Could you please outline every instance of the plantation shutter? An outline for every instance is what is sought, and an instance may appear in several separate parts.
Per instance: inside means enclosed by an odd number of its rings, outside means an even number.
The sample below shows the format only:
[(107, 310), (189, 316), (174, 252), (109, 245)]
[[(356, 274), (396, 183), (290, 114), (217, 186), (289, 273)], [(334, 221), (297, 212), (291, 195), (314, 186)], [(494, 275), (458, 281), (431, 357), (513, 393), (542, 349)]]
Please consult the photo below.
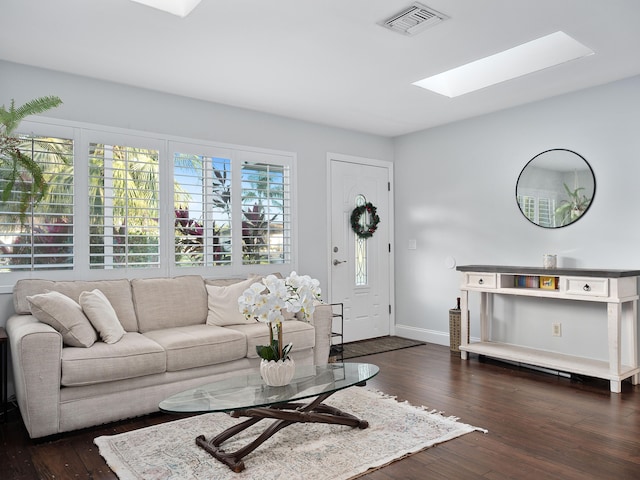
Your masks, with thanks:
[[(0, 191), (7, 189), (8, 198), (6, 202), (0, 202), (0, 268), (5, 272), (72, 269), (74, 265), (74, 188), (73, 165), (73, 143), (72, 139), (27, 135), (19, 135), (19, 150), (39, 164), (42, 169), (48, 187), (47, 194), (37, 203), (29, 201), (30, 195), (21, 193), (20, 184), (28, 190), (31, 179), (26, 171), (21, 172), (15, 185), (10, 189), (8, 177), (12, 167), (9, 161), (0, 162)], [(23, 197), (27, 202), (25, 211), (21, 213), (21, 206)]]
[[(241, 169), (242, 235), (242, 245), (243, 264), (275, 264), (291, 262), (291, 200), (290, 167), (286, 162), (276, 161), (255, 162), (243, 161)], [(262, 156), (266, 161), (277, 158), (276, 156)]]
[(182, 153), (174, 153), (174, 213), (175, 233), (174, 237), (175, 265), (179, 267), (216, 266), (230, 265), (232, 258), (232, 174), (231, 159), (220, 155), (194, 155)]
[(89, 228), (90, 244), (89, 252), (91, 269), (139, 268), (158, 268), (160, 263), (160, 234), (159, 227), (160, 211), (159, 206), (160, 188), (158, 172), (159, 162), (159, 151), (154, 149), (140, 148), (128, 145), (118, 145), (98, 143), (89, 143)]
[[(39, 278), (63, 280), (77, 278), (119, 278), (121, 269), (136, 270), (125, 273), (129, 277), (146, 276), (145, 268), (172, 275), (195, 274), (210, 275), (213, 266), (219, 275), (240, 276), (254, 271), (269, 272), (269, 264), (279, 264), (280, 268), (295, 267), (292, 217), (295, 213), (294, 194), (295, 153), (196, 141), (178, 141), (159, 135), (130, 134), (119, 130), (70, 124), (24, 121), (20, 127), (30, 134), (20, 135), (19, 148), (43, 167), (48, 193), (38, 202), (28, 202), (26, 211), (20, 212), (19, 187), (12, 192), (8, 184), (12, 163), (0, 162), (0, 193), (5, 189), (10, 193), (6, 202), (0, 202), (0, 272), (5, 273), (1, 287), (7, 294), (17, 279), (33, 277), (33, 271), (41, 271)], [(30, 184), (30, 176), (23, 174), (17, 176), (24, 186)]]

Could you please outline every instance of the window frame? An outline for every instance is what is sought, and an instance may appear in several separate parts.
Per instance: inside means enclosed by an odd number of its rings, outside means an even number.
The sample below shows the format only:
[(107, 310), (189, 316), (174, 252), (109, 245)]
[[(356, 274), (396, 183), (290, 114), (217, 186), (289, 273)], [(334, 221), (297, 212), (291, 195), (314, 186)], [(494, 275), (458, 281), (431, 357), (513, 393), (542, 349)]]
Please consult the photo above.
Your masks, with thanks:
[[(78, 181), (84, 187), (83, 198), (87, 199), (84, 205), (85, 211), (80, 219), (83, 223), (83, 234), (82, 238), (87, 240), (82, 242), (83, 246), (82, 256), (78, 256), (78, 263), (88, 272), (125, 272), (141, 270), (147, 270), (157, 272), (161, 271), (163, 244), (167, 243), (162, 234), (162, 221), (159, 222), (159, 263), (158, 267), (134, 268), (129, 267), (109, 269), (105, 268), (91, 268), (89, 257), (89, 242), (90, 234), (89, 229), (90, 225), (89, 218), (89, 147), (93, 144), (113, 145), (154, 150), (158, 150), (158, 175), (160, 179), (158, 187), (159, 203), (159, 219), (165, 218), (162, 211), (162, 175), (161, 171), (162, 165), (162, 153), (165, 146), (161, 140), (135, 135), (130, 135), (86, 129), (83, 136), (83, 142), (78, 150), (81, 152), (83, 165), (86, 166), (86, 170)], [(107, 275), (118, 277), (117, 273)]]
[[(211, 278), (245, 277), (250, 273), (265, 274), (281, 271), (297, 270), (298, 258), (297, 237), (297, 154), (293, 152), (232, 144), (209, 140), (170, 135), (34, 116), (22, 122), (16, 132), (73, 139), (74, 169), (74, 268), (67, 270), (55, 270), (20, 272), (1, 272), (0, 293), (11, 293), (13, 286), (20, 278), (38, 278), (56, 280), (75, 280), (79, 278), (89, 280), (127, 278), (167, 277), (196, 274)], [(202, 154), (214, 153), (217, 157), (222, 152), (231, 152), (232, 170), (232, 182), (239, 182), (241, 177), (239, 168), (243, 161), (266, 163), (265, 159), (278, 160), (285, 163), (289, 169), (290, 241), (290, 263), (255, 264), (243, 265), (241, 250), (234, 252), (230, 265), (188, 267), (175, 265), (174, 192), (174, 152), (192, 153), (178, 148), (194, 149)], [(110, 144), (155, 149), (159, 151), (160, 204), (160, 225), (160, 268), (137, 268), (91, 269), (89, 262), (89, 174), (88, 156), (90, 143)], [(233, 244), (236, 249), (241, 247), (241, 208), (232, 208)], [(233, 184), (234, 191), (242, 188)]]

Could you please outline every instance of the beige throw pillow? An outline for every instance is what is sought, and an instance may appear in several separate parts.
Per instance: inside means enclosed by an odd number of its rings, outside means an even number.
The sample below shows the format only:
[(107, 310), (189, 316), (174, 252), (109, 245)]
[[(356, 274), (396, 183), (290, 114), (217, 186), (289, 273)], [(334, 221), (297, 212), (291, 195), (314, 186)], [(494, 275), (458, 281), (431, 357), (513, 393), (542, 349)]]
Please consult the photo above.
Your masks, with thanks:
[(27, 299), (30, 305), (31, 313), (40, 321), (51, 326), (57, 331), (62, 334), (64, 344), (69, 346), (78, 347), (90, 347), (97, 340), (97, 336), (96, 332), (87, 318), (84, 314), (80, 305), (72, 299), (58, 292), (52, 291), (47, 293), (28, 296)]
[(79, 299), (80, 305), (86, 316), (99, 334), (103, 342), (110, 344), (118, 342), (124, 335), (125, 331), (121, 324), (113, 307), (103, 292), (98, 289), (90, 291), (84, 291), (80, 294)]
[(254, 278), (249, 279), (227, 286), (206, 285), (208, 296), (208, 310), (207, 325), (228, 326), (228, 325), (249, 324), (255, 323), (255, 319), (248, 319), (239, 311), (238, 300), (242, 293), (254, 283), (260, 281)]

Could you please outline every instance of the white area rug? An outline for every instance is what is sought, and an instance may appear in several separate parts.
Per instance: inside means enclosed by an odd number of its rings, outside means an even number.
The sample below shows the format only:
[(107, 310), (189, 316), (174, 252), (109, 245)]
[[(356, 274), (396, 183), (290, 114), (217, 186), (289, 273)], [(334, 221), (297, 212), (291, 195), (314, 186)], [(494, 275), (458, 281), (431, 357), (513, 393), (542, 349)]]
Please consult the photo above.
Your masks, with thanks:
[[(474, 431), (486, 431), (457, 421), (455, 417), (448, 417), (400, 402), (387, 395), (364, 388), (354, 387), (336, 393), (327, 399), (326, 403), (369, 421), (369, 428), (363, 430), (339, 425), (315, 424), (296, 424), (286, 427), (244, 458), (245, 470), (240, 473), (234, 473), (195, 444), (195, 437), (204, 433), (207, 439), (246, 418), (236, 419), (221, 413), (208, 414), (187, 418), (112, 436), (97, 437), (94, 441), (110, 468), (122, 480), (180, 479), (293, 480), (342, 480), (356, 477), (372, 469), (378, 468), (410, 454)], [(223, 445), (227, 451), (233, 451), (247, 444), (273, 420), (262, 420)]]

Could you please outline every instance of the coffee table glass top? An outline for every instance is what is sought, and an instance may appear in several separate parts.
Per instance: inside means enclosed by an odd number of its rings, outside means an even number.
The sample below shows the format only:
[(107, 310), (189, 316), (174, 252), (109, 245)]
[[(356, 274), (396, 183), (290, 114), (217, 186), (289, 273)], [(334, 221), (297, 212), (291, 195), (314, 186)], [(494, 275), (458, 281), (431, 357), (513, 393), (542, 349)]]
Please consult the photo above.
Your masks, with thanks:
[(191, 413), (222, 412), (267, 406), (299, 400), (337, 391), (365, 382), (378, 374), (379, 369), (376, 365), (363, 363), (331, 363), (323, 366), (297, 365), (295, 376), (289, 385), (278, 387), (266, 386), (259, 373), (242, 374), (184, 391), (170, 397), (159, 404), (160, 410), (171, 413)]

